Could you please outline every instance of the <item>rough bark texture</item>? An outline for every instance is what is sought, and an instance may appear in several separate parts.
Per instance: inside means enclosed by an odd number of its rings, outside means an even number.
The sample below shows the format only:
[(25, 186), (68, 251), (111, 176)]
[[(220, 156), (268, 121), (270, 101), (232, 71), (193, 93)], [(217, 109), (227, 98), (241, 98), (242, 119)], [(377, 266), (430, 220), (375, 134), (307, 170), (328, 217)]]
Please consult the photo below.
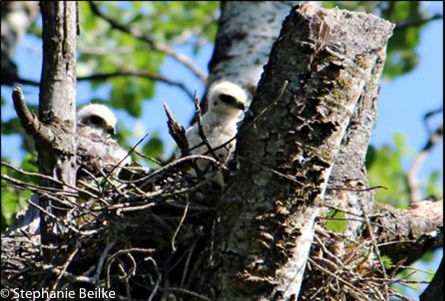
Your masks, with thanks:
[[(42, 70), (39, 107), (39, 121), (53, 132), (53, 140), (43, 139), (38, 135), (34, 136), (39, 157), (39, 172), (52, 177), (70, 185), (75, 186), (76, 165), (75, 122), (76, 54), (77, 16), (77, 2), (57, 1), (48, 2), (44, 1), (40, 3), (43, 21), (43, 49), (44, 61)], [(42, 211), (40, 224), (42, 245), (46, 262), (50, 262), (55, 259), (57, 252), (63, 253), (67, 251), (58, 245), (56, 221)], [(62, 217), (66, 212), (54, 208), (68, 207), (68, 202), (56, 204), (41, 194), (40, 203), (46, 211)], [(40, 185), (47, 187), (63, 188), (53, 182), (42, 178)]]
[(425, 201), (417, 203), (409, 209), (403, 210), (393, 208), (387, 205), (375, 204), (373, 211), (374, 218), (371, 220), (380, 226), (375, 231), (380, 247), (381, 252), (391, 258), (394, 263), (404, 260), (404, 265), (408, 265), (419, 259), (427, 252), (435, 249), (443, 245), (443, 200), (435, 202), (433, 201)]
[[(370, 15), (337, 10), (319, 10), (307, 4), (293, 10), (285, 20), (280, 36), (274, 46), (250, 109), (241, 127), (237, 148), (238, 171), (221, 199), (224, 205), (216, 232), (221, 241), (217, 241), (215, 249), (219, 251), (221, 269), (215, 273), (214, 285), (220, 300), (294, 300), (298, 297), (301, 281), (313, 235), (313, 223), (324, 195), (328, 179), (341, 142), (358, 101), (366, 85), (372, 78), (374, 68), (384, 62), (387, 41), (392, 31), (392, 24)], [(289, 83), (280, 98), (280, 92)]]
[(16, 46), (28, 30), (38, 14), (38, 3), (35, 1), (1, 1), (1, 85), (11, 85), (17, 80), (17, 67), (13, 60), (13, 58)]

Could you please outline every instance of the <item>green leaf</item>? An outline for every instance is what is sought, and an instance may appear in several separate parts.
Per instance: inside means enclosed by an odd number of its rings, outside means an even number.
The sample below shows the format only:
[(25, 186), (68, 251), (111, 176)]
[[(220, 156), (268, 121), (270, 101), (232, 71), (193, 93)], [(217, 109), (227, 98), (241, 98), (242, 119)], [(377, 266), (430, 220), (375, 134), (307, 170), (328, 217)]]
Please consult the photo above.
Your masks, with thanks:
[(12, 191), (8, 191), (4, 192), (2, 188), (1, 201), (1, 217), (2, 215), (1, 224), (2, 222), (1, 227), (2, 231), (8, 226), (11, 224), (13, 215), (16, 211), (17, 203), (16, 197)]
[(391, 269), (393, 267), (393, 263), (391, 258), (386, 255), (382, 255), (384, 256), (381, 256), (382, 261), (385, 267), (385, 269)]
[(339, 233), (344, 233), (346, 229), (347, 226), (346, 213), (331, 209), (328, 214), (327, 217), (326, 228), (327, 230)]
[(156, 136), (154, 136), (144, 145), (143, 150), (144, 154), (155, 158), (158, 157), (163, 154), (164, 150), (164, 145), (162, 140)]

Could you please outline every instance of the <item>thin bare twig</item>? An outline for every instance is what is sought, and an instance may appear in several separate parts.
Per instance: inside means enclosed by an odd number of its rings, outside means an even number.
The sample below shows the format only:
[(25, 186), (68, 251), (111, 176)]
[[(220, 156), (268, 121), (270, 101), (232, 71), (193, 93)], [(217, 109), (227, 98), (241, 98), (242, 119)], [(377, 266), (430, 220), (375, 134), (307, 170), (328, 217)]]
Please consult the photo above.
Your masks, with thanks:
[(175, 231), (171, 241), (171, 244), (173, 252), (176, 252), (175, 241), (178, 234), (180, 230), (180, 229), (184, 222), (187, 215), (189, 204), (189, 202), (188, 201), (184, 209), (183, 215), (182, 215), (179, 223), (178, 226)]
[(219, 159), (215, 152), (214, 153), (214, 148), (212, 147), (208, 141), (206, 136), (205, 135), (202, 124), (202, 111), (200, 107), (200, 103), (199, 98), (195, 96), (194, 101), (196, 113), (196, 118), (198, 126), (199, 134), (200, 137), (202, 141), (202, 143), (194, 146), (189, 150), (192, 150), (200, 146), (203, 144), (208, 148), (207, 152), (203, 154), (205, 154), (210, 153), (215, 160)]
[(422, 199), (421, 191), (419, 185), (417, 177), (418, 172), (433, 148), (440, 140), (443, 135), (443, 122), (435, 131), (430, 133), (427, 141), (422, 149), (417, 155), (414, 160), (409, 169), (406, 176), (410, 193), (410, 197), (411, 203), (415, 203), (421, 201)]
[(427, 18), (411, 19), (401, 21), (396, 24), (395, 30), (402, 30), (411, 27), (418, 27), (428, 23), (435, 20), (439, 20), (443, 19), (443, 15), (441, 14), (436, 14), (432, 16)]
[(150, 71), (136, 70), (125, 70), (123, 71), (118, 71), (106, 73), (99, 73), (81, 77), (77, 77), (77, 81), (90, 81), (105, 80), (116, 77), (125, 77), (127, 76), (138, 77), (155, 80), (181, 89), (193, 102), (194, 97), (192, 92), (181, 82), (175, 81), (163, 76)]
[(92, 1), (88, 1), (88, 2), (93, 13), (110, 24), (111, 27), (122, 32), (130, 35), (139, 40), (144, 42), (154, 50), (160, 52), (165, 53), (169, 55), (174, 59), (186, 67), (194, 74), (205, 84), (207, 77), (193, 62), (189, 57), (177, 51), (173, 48), (167, 45), (156, 43), (153, 38), (148, 36), (144, 34), (137, 28), (121, 24), (100, 11), (99, 7)]

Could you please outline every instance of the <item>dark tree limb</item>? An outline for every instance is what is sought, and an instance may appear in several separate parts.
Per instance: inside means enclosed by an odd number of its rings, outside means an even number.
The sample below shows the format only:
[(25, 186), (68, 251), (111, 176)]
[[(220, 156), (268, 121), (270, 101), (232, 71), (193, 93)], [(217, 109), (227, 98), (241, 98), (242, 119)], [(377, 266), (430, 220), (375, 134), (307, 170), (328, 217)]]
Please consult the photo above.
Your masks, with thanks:
[(436, 20), (440, 20), (444, 19), (442, 14), (436, 14), (427, 18), (411, 19), (405, 20), (400, 22), (396, 24), (396, 26), (395, 30), (402, 30), (411, 27), (419, 27), (424, 25), (432, 21)]
[(194, 99), (194, 93), (187, 89), (184, 83), (172, 80), (164, 76), (149, 71), (131, 70), (125, 71), (119, 71), (107, 73), (99, 73), (81, 77), (77, 77), (77, 81), (90, 81), (105, 80), (116, 77), (124, 77), (128, 76), (146, 78), (165, 83), (165, 84), (176, 87), (180, 89), (193, 101)]
[(442, 259), (439, 267), (432, 281), (428, 286), (426, 290), (422, 293), (420, 297), (420, 301), (443, 301), (444, 299), (443, 284), (443, 259)]
[[(294, 8), (284, 22), (280, 36), (273, 47), (251, 107), (241, 128), (236, 155), (239, 159), (239, 169), (222, 197), (221, 221), (216, 231), (221, 240), (215, 241), (218, 259), (212, 264), (221, 266), (212, 280), (220, 300), (294, 300), (298, 297), (305, 266), (312, 240), (314, 224), (338, 150), (358, 101), (368, 82), (375, 79), (372, 72), (376, 64), (380, 67), (385, 58), (386, 43), (394, 27), (389, 23), (370, 15), (337, 10), (322, 10), (307, 4)], [(280, 101), (252, 126), (244, 130), (246, 126), (276, 98), (285, 81), (290, 82)], [(286, 176), (282, 177), (267, 170), (273, 170)]]
[(152, 37), (148, 36), (143, 33), (137, 28), (122, 24), (118, 22), (112, 18), (101, 12), (98, 6), (92, 1), (88, 1), (88, 2), (93, 13), (105, 21), (110, 24), (111, 27), (122, 32), (130, 35), (139, 40), (144, 42), (155, 51), (161, 52), (171, 56), (174, 59), (183, 65), (187, 68), (196, 76), (203, 82), (206, 82), (207, 77), (193, 62), (190, 58), (183, 54), (177, 51), (173, 48), (167, 45), (156, 43)]

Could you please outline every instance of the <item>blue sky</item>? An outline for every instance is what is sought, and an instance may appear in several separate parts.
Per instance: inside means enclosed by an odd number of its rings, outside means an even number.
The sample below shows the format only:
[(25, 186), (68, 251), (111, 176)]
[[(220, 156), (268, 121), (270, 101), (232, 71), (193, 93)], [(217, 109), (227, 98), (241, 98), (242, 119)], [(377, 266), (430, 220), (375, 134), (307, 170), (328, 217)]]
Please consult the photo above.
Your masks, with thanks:
[[(443, 100), (443, 20), (431, 22), (422, 32), (420, 45), (417, 50), (420, 57), (420, 62), (416, 69), (410, 73), (390, 82), (382, 82), (379, 103), (379, 113), (377, 125), (372, 135), (372, 144), (376, 146), (387, 144), (393, 145), (393, 134), (397, 132), (405, 136), (408, 147), (414, 151), (420, 150), (427, 138), (427, 132), (422, 120), (424, 114), (429, 111), (441, 107)], [(134, 137), (131, 141), (134, 143), (146, 133), (157, 134), (165, 141), (166, 157), (173, 151), (174, 143), (168, 133), (163, 105), (164, 102), (168, 103), (177, 120), (187, 126), (194, 111), (192, 103), (182, 91), (162, 83), (158, 83), (156, 89), (156, 94), (154, 98), (145, 102), (143, 106), (143, 118), (136, 120), (130, 117), (126, 112), (116, 111), (122, 126), (133, 130)], [(34, 37), (28, 35), (23, 44), (17, 49), (16, 56), (21, 77), (38, 80), (40, 76), (41, 64), (41, 48), (40, 41)], [(204, 87), (196, 77), (183, 67), (171, 59), (167, 59), (163, 64), (161, 74), (176, 80), (183, 81), (192, 91), (196, 90), (198, 95), (202, 95)], [(87, 103), (94, 97), (106, 99), (110, 90), (107, 86), (93, 92), (88, 83), (83, 82), (78, 84), (77, 101), (79, 105)], [(423, 178), (433, 170), (439, 170), (443, 173), (443, 145), (436, 146), (420, 171), (420, 177)], [(18, 146), (20, 142), (19, 137), (2, 137), (1, 153), (10, 157), (18, 163), (23, 155)], [(207, 65), (213, 51), (213, 45), (207, 45), (193, 59), (202, 70), (207, 70)], [(24, 86), (27, 102), (35, 104), (38, 97), (38, 89)], [(8, 119), (15, 114), (10, 101), (2, 110), (2, 120)], [(433, 3), (431, 9), (434, 13), (441, 12), (443, 8), (443, 3)], [(10, 100), (11, 91), (10, 87), (2, 87), (2, 95)], [(192, 48), (183, 46), (179, 50), (192, 56)], [(409, 168), (412, 158), (407, 157), (404, 163), (405, 168)], [(432, 124), (437, 124), (441, 121), (437, 117)]]
[[(393, 135), (397, 132), (403, 134), (410, 149), (417, 152), (425, 143), (428, 135), (422, 120), (425, 113), (443, 106), (443, 20), (433, 22), (426, 26), (422, 32), (420, 44), (417, 50), (421, 61), (415, 70), (390, 82), (382, 82), (379, 103), (379, 109), (378, 122), (372, 135), (372, 144), (378, 147), (386, 144), (393, 145)], [(193, 105), (188, 97), (181, 91), (159, 82), (156, 87), (156, 94), (154, 98), (144, 103), (143, 119), (135, 120), (124, 111), (115, 111), (121, 121), (120, 125), (133, 130), (134, 137), (131, 141), (134, 143), (147, 133), (157, 133), (165, 142), (167, 158), (175, 146), (169, 135), (166, 124), (167, 120), (163, 108), (163, 103), (167, 102), (177, 120), (187, 126), (194, 112)], [(39, 80), (41, 68), (41, 45), (39, 40), (31, 36), (27, 36), (23, 44), (18, 47), (16, 54), (16, 61), (19, 67), (20, 76), (28, 79)], [(168, 58), (163, 64), (161, 73), (171, 79), (183, 81), (192, 91), (196, 90), (199, 96), (203, 94), (204, 85), (186, 69), (172, 60)], [(420, 171), (420, 179), (424, 179), (432, 170), (439, 170), (443, 175), (443, 146), (440, 142), (433, 150)], [(24, 153), (19, 149), (20, 140), (18, 136), (6, 137), (2, 137), (1, 150), (2, 154), (11, 158), (18, 165)], [(85, 104), (95, 97), (106, 99), (110, 90), (108, 86), (92, 92), (88, 83), (79, 83), (77, 94), (78, 104)], [(204, 47), (193, 59), (202, 70), (207, 70), (207, 65), (213, 51), (213, 45)], [(15, 115), (10, 97), (12, 89), (8, 87), (2, 87), (2, 96), (7, 99), (7, 104), (2, 109), (2, 120), (7, 120)], [(38, 89), (24, 86), (24, 90), (28, 103), (37, 104), (38, 94)], [(438, 2), (431, 4), (432, 13), (443, 13), (443, 2)], [(191, 56), (192, 48), (182, 46), (179, 50)], [(408, 156), (404, 161), (404, 167), (408, 168), (413, 158)], [(440, 124), (442, 116), (433, 120), (432, 125)], [(438, 264), (437, 259), (434, 264)]]

